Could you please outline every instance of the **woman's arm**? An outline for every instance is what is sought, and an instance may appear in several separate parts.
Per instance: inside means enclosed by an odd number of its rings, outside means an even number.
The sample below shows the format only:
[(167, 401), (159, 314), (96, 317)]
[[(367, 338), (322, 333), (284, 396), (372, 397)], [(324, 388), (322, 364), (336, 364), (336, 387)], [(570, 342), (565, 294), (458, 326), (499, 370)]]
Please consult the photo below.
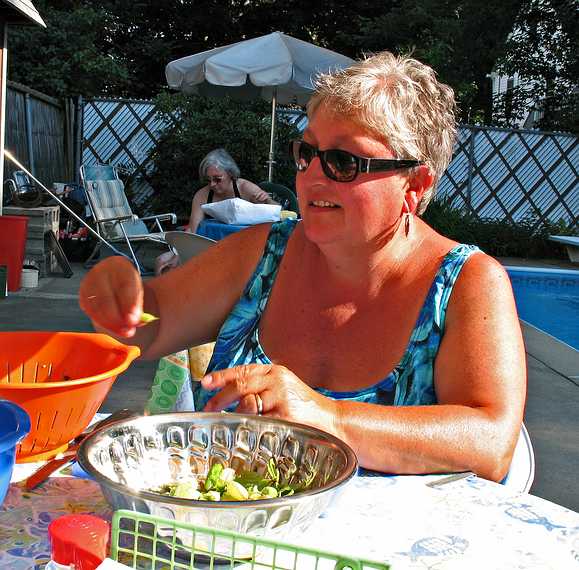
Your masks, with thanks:
[[(143, 359), (154, 359), (187, 348), (215, 340), (220, 327), (240, 297), (263, 252), (270, 225), (262, 224), (229, 236), (181, 266), (160, 276), (144, 282), (132, 264), (125, 258), (118, 256), (111, 257), (97, 264), (87, 275), (81, 284), (79, 299), (81, 307), (91, 319), (95, 328), (117, 338), (123, 342), (141, 347)], [(138, 326), (143, 310), (160, 318), (147, 326)]]
[(375, 469), (405, 473), (470, 470), (492, 480), (501, 480), (508, 470), (522, 421), (526, 388), (526, 367), (523, 341), (509, 278), (499, 263), (486, 255), (474, 255), (465, 265), (455, 285), (448, 307), (444, 336), (435, 362), (434, 379), (439, 406), (395, 407), (384, 410), (347, 402), (339, 404), (339, 419), (334, 429), (355, 447), (363, 465)]
[(185, 230), (192, 233), (196, 233), (198, 227), (204, 216), (203, 210), (201, 208), (202, 204), (206, 203), (208, 191), (208, 185), (198, 190), (193, 197), (191, 210), (189, 222)]
[(485, 255), (474, 255), (464, 267), (453, 291), (447, 313), (445, 332), (435, 364), (435, 386), (439, 404), (430, 406), (386, 406), (328, 399), (306, 385), (285, 367), (251, 365), (213, 373), (202, 382), (206, 389), (226, 387), (210, 401), (206, 410), (220, 409), (239, 399), (242, 411), (255, 412), (255, 392), (261, 395), (265, 414), (312, 425), (333, 433), (345, 441), (354, 449), (362, 466), (379, 471), (395, 473), (427, 473), (471, 470), (486, 478), (500, 481), (508, 470), (522, 421), (526, 379), (524, 347), (508, 275), (498, 263)]
[(242, 198), (253, 203), (277, 205), (279, 204), (265, 191), (255, 184), (245, 179), (237, 179), (237, 183), (240, 194)]

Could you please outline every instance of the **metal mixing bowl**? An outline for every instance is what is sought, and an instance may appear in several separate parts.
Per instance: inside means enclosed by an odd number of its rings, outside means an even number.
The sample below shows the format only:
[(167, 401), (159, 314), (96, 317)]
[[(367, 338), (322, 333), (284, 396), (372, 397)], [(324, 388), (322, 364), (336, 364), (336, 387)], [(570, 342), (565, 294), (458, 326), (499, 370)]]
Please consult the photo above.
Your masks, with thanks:
[[(119, 421), (95, 432), (84, 441), (78, 453), (78, 462), (100, 485), (104, 495), (114, 509), (128, 509), (188, 523), (279, 539), (296, 530), (302, 531), (326, 509), (335, 495), (357, 471), (357, 459), (350, 447), (336, 437), (314, 428), (267, 417), (222, 413), (170, 413)], [(230, 501), (213, 502), (182, 499), (155, 493), (149, 489), (185, 478), (192, 473), (204, 477), (215, 462), (241, 470), (265, 471), (267, 462), (272, 457), (278, 460), (280, 467), (293, 461), (297, 467), (297, 476), (304, 476), (313, 469), (316, 474), (311, 488), (288, 497), (238, 502)]]

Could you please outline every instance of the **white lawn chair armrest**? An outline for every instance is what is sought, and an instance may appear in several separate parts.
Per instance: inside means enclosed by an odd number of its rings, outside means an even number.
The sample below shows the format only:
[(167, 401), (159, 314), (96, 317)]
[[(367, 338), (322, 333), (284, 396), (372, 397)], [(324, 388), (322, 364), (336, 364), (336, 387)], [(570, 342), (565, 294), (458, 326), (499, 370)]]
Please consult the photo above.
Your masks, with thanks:
[(177, 218), (176, 214), (172, 213), (166, 213), (162, 214), (158, 214), (149, 216), (147, 216), (140, 218), (143, 221), (153, 220), (157, 221), (164, 221), (169, 220), (171, 223), (176, 224), (177, 222)]
[(98, 223), (113, 222), (123, 222), (129, 220), (135, 219), (135, 215), (125, 215), (127, 216), (122, 216), (107, 218), (100, 219), (99, 218)]

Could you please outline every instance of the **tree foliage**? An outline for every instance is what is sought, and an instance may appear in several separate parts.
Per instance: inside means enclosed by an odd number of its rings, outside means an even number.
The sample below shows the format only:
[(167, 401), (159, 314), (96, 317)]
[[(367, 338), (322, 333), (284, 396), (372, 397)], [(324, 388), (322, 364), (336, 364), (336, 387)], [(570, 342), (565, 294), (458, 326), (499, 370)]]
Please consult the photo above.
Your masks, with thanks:
[(526, 0), (518, 14), (513, 31), (508, 38), (505, 51), (497, 66), (497, 71), (508, 76), (518, 75), (518, 82), (502, 96), (497, 98), (495, 119), (499, 125), (514, 126), (524, 117), (528, 108), (533, 107), (543, 115), (538, 125), (545, 130), (566, 130), (579, 133), (579, 95), (578, 91), (579, 65), (578, 53), (579, 19), (576, 3), (569, 0)]
[(459, 105), (459, 120), (466, 123), (491, 122), (490, 85), (487, 77), (502, 49), (521, 0), (408, 0), (403, 2), (390, 2), (377, 17), (370, 18), (357, 16), (353, 26), (349, 26), (339, 33), (340, 37), (346, 38), (357, 47), (357, 52), (388, 50), (398, 53), (412, 53), (414, 57), (432, 66), (441, 80), (453, 87)]
[(79, 95), (87, 96), (127, 94), (131, 89), (131, 74), (116, 55), (116, 47), (114, 41), (114, 23), (109, 13), (97, 7), (97, 3), (68, 0), (53, 2), (46, 0), (35, 0), (35, 5), (47, 24), (47, 28), (33, 27), (10, 27), (8, 37), (9, 59), (9, 78), (50, 95), (65, 97)]
[[(118, 0), (34, 0), (49, 29), (15, 27), (10, 34), (10, 78), (53, 95), (113, 95), (134, 98), (151, 98), (166, 89), (164, 66), (174, 59), (278, 30), (353, 57), (386, 49), (398, 53), (410, 53), (433, 66), (442, 80), (454, 88), (459, 104), (461, 122), (492, 124), (490, 82), (487, 76), (499, 60), (505, 72), (515, 70), (530, 78), (542, 78), (531, 84), (545, 102), (544, 126), (576, 122), (576, 106), (560, 103), (574, 91), (554, 79), (556, 74), (577, 81), (577, 14), (573, 0), (390, 0), (380, 3), (368, 0), (315, 0), (305, 3), (299, 0)], [(518, 27), (512, 30), (516, 17)], [(519, 98), (524, 102), (528, 92)], [(504, 125), (504, 113), (499, 118)]]
[[(156, 98), (155, 103), (160, 118), (167, 126), (151, 156), (153, 168), (149, 181), (156, 191), (157, 211), (175, 211), (182, 219), (189, 216), (193, 194), (206, 183), (198, 178), (198, 166), (204, 156), (212, 149), (225, 147), (240, 167), (242, 177), (257, 183), (267, 178), (266, 160), (269, 150), (271, 121), (269, 117), (270, 104), (262, 100), (248, 102), (164, 93)], [(295, 168), (290, 162), (287, 150), (290, 139), (298, 136), (295, 127), (279, 119), (276, 123), (275, 181), (291, 188), (294, 184)]]

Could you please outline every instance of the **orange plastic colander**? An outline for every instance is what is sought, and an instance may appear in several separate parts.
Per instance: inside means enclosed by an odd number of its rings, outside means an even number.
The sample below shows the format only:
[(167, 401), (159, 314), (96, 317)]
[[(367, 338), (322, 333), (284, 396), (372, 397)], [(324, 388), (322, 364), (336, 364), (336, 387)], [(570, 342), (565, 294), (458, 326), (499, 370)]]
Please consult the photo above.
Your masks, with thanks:
[(16, 448), (16, 462), (24, 462), (44, 460), (66, 450), (69, 442), (85, 429), (104, 400), (119, 373), (123, 372), (140, 353), (139, 348), (125, 345), (104, 334), (65, 332), (9, 332), (0, 334), (0, 398), (12, 401), (24, 408), (30, 417), (31, 431)]

